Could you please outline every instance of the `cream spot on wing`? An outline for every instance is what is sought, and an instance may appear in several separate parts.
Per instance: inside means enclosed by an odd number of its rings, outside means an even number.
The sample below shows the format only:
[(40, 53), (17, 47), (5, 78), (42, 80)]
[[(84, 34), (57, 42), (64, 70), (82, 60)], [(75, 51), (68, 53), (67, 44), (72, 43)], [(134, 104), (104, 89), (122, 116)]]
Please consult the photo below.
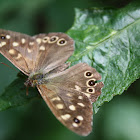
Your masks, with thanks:
[(86, 106), (82, 103), (76, 103), (80, 106), (84, 107)]
[(16, 58), (16, 59), (20, 59), (22, 56), (23, 55), (19, 54), (18, 55)]
[(80, 91), (81, 91), (81, 87), (80, 87), (77, 85), (75, 85), (75, 90)]
[(84, 94), (88, 97), (92, 96), (88, 93), (85, 93), (81, 92)]
[(12, 37), (10, 35), (6, 35), (6, 38), (9, 39)]
[(83, 98), (83, 96), (77, 96), (79, 97), (77, 98), (82, 100)]
[(73, 111), (76, 110), (75, 106), (74, 105), (70, 105), (69, 108), (69, 109)]
[(16, 47), (20, 44), (18, 42), (14, 42), (12, 43), (14, 47)]
[(55, 106), (59, 109), (63, 109), (64, 107), (64, 105), (62, 104), (58, 104)]
[(78, 127), (78, 124), (74, 123), (71, 124), (75, 127)]
[(2, 47), (3, 46), (6, 45), (6, 42), (1, 42)]
[(1, 42), (0, 45), (0, 47), (4, 47), (2, 46), (6, 45), (6, 42)]
[(23, 38), (21, 40), (22, 45), (23, 44), (24, 44), (26, 40)]
[(13, 49), (10, 49), (9, 52), (12, 56), (13, 55), (17, 52)]
[(65, 94), (70, 97), (71, 97), (73, 96), (69, 93)]
[(29, 46), (30, 44), (31, 46), (34, 45), (34, 42), (29, 42)]
[(65, 120), (67, 120), (72, 116), (69, 114), (64, 114), (66, 115), (61, 115), (61, 118)]
[(31, 49), (27, 48), (28, 53), (31, 53), (33, 51)]
[(57, 100), (58, 101), (62, 100), (58, 97), (55, 97), (50, 100), (54, 101)]
[(82, 121), (83, 119), (83, 117), (81, 116), (77, 116), (77, 120), (78, 119)]
[(45, 50), (45, 46), (40, 46), (39, 50), (45, 51), (43, 50)]
[(41, 42), (41, 38), (37, 38), (36, 40), (39, 45)]

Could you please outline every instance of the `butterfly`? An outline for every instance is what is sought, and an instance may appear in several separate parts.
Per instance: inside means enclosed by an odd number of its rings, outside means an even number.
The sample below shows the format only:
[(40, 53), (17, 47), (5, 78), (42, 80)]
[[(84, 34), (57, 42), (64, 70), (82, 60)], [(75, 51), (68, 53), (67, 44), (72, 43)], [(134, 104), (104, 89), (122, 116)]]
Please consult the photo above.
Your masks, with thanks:
[(44, 100), (47, 104), (52, 112), (59, 121), (69, 129), (78, 134), (84, 136), (88, 135), (92, 131), (93, 115), (93, 110), (92, 103), (96, 101), (98, 97), (101, 93), (101, 90), (104, 85), (98, 80), (101, 80), (101, 76), (96, 70), (85, 63), (80, 63), (73, 66), (69, 68), (69, 63), (65, 63), (69, 57), (73, 54), (74, 50), (74, 40), (67, 35), (63, 33), (57, 33), (39, 34), (31, 37), (27, 35), (11, 31), (0, 29), (0, 53), (5, 57), (23, 73), (28, 76), (28, 80), (25, 83), (26, 86), (36, 87)]

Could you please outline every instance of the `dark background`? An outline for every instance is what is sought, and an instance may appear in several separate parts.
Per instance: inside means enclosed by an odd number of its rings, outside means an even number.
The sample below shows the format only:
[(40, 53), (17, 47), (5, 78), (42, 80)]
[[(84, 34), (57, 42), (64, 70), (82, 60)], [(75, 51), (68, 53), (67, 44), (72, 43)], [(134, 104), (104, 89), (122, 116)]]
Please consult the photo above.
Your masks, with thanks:
[[(79, 139), (91, 140), (140, 140), (140, 98), (139, 94), (140, 90), (140, 80), (135, 81), (125, 93), (120, 96), (116, 96), (113, 100), (108, 103), (105, 103), (100, 109), (98, 113), (94, 116), (94, 120), (93, 131), (90, 135), (86, 137), (82, 137), (77, 135), (70, 131), (66, 128), (59, 122), (55, 118), (42, 99), (37, 99), (24, 106), (18, 107), (4, 111), (0, 112), (0, 140), (62, 140), (81, 140)], [(4, 0), (0, 0), (0, 28), (7, 29), (32, 35), (40, 33), (55, 32), (66, 32), (72, 25), (74, 21), (74, 8), (102, 7), (108, 7), (119, 8), (123, 7), (128, 4), (131, 0), (65, 0)], [(10, 84), (16, 77), (17, 72), (3, 65), (0, 65), (0, 95), (4, 90), (4, 88)], [(3, 62), (13, 67), (1, 54), (0, 57), (0, 62)]]

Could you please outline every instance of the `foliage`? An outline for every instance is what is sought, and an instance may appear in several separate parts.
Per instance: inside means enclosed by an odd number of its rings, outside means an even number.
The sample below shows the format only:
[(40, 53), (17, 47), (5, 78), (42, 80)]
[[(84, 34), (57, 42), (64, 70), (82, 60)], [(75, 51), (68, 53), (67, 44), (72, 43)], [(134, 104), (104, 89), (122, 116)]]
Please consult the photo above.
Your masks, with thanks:
[(140, 41), (139, 37), (140, 33), (140, 6), (137, 2), (132, 4), (130, 4), (124, 8), (116, 10), (107, 9), (99, 8), (92, 8), (89, 10), (84, 10), (76, 9), (76, 15), (74, 24), (72, 28), (67, 33), (74, 38), (76, 46), (76, 50), (73, 56), (70, 60), (74, 64), (80, 62), (85, 62), (97, 69), (102, 75), (102, 80), (104, 84), (104, 89), (103, 87), (102, 93), (97, 102), (94, 103), (94, 108), (96, 112), (100, 106), (106, 101), (110, 101), (113, 97), (113, 96), (121, 94), (140, 76), (140, 68), (139, 70), (140, 64)]
[[(129, 86), (132, 83), (140, 76), (140, 44), (139, 36), (140, 32), (140, 5), (136, 3), (132, 3), (134, 4), (130, 4), (124, 8), (118, 9), (113, 9), (94, 8), (82, 10), (78, 9), (75, 10), (76, 13), (74, 25), (72, 27), (67, 33), (75, 40), (75, 52), (73, 56), (69, 60), (73, 65), (80, 62), (85, 62), (97, 69), (98, 72), (101, 73), (104, 86), (102, 93), (98, 100), (94, 104), (94, 109), (96, 113), (98, 109), (105, 101), (109, 101), (116, 95), (122, 94)], [(18, 78), (10, 85), (6, 89), (2, 95), (0, 99), (0, 110), (2, 110), (11, 107), (18, 106), (30, 101), (30, 98), (22, 94), (25, 93), (25, 90), (20, 90), (24, 87), (22, 78)], [(33, 94), (33, 97), (38, 95), (33, 93), (37, 90), (30, 91), (30, 93)]]

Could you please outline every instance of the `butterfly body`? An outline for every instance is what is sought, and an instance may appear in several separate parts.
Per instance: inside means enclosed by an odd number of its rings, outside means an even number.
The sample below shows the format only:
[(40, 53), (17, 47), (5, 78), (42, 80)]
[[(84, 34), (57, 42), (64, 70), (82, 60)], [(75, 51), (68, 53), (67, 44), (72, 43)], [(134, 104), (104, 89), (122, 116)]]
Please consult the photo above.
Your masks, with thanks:
[(92, 122), (93, 122), (92, 118), (93, 114), (92, 103), (96, 101), (98, 97), (101, 93), (101, 88), (103, 87), (103, 83), (97, 81), (101, 80), (101, 76), (95, 69), (84, 63), (80, 63), (68, 68), (70, 64), (69, 63), (65, 63), (69, 57), (73, 54), (74, 48), (74, 41), (70, 37), (63, 33), (58, 33), (40, 34), (32, 37), (27, 35), (15, 32), (0, 29), (0, 53), (6, 57), (10, 61), (21, 71), (28, 76), (28, 80), (24, 83), (26, 86), (37, 87), (42, 97), (58, 120), (68, 128), (76, 133), (80, 135), (86, 136), (91, 132), (92, 128)]
[(33, 76), (33, 74), (30, 76), (29, 77), (25, 83), (24, 82), (25, 86), (29, 87), (27, 86), (31, 87), (34, 87), (38, 85), (40, 85), (44, 83), (43, 81), (45, 81), (43, 79), (44, 75), (40, 73), (35, 74)]

